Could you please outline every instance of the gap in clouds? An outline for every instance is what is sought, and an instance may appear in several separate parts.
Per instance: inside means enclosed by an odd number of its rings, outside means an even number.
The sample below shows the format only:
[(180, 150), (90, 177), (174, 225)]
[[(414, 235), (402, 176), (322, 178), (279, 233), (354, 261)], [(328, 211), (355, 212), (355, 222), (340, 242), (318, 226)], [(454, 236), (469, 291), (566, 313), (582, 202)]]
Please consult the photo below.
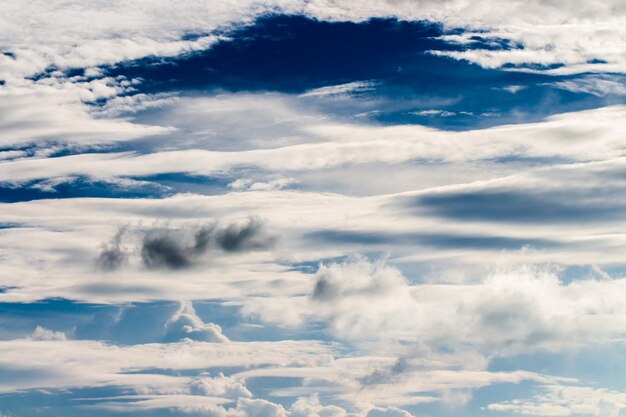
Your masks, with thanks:
[[(253, 24), (225, 32), (226, 37), (207, 50), (172, 58), (148, 58), (122, 63), (104, 70), (107, 76), (141, 80), (135, 87), (143, 93), (178, 92), (201, 94), (220, 92), (257, 92), (270, 91), (291, 94), (304, 94), (301, 99), (336, 116), (357, 120), (368, 120), (386, 124), (420, 124), (448, 130), (463, 130), (512, 123), (539, 121), (550, 115), (599, 107), (625, 102), (620, 89), (599, 90), (585, 75), (555, 76), (505, 69), (488, 69), (470, 63), (432, 54), (431, 51), (444, 51), (477, 49), (510, 50), (522, 47), (502, 39), (484, 39), (474, 36), (471, 43), (459, 45), (445, 42), (442, 35), (462, 33), (461, 29), (445, 30), (438, 23), (401, 21), (393, 19), (373, 19), (363, 22), (326, 22), (295, 15), (271, 15), (259, 17)], [(350, 83), (364, 83), (366, 87), (361, 89), (350, 87)], [(330, 86), (345, 87), (332, 90)]]

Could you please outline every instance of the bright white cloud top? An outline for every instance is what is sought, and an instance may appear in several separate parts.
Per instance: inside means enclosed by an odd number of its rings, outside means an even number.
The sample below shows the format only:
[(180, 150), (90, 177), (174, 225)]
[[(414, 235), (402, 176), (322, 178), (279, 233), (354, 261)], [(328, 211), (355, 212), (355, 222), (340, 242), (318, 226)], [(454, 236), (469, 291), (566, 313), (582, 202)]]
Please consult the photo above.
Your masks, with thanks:
[(56, 1), (21, 3), (0, 1), (0, 417), (70, 416), (367, 417), (394, 416), (626, 416), (626, 303), (626, 263), (622, 252), (626, 244), (626, 6), (620, 1), (253, 1)]

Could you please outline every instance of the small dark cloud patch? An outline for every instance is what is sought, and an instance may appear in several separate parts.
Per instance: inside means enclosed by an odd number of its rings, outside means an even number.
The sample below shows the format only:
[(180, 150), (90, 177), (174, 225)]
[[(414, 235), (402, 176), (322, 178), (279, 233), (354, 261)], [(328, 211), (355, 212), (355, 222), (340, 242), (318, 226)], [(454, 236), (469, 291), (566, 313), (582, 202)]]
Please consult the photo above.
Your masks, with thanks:
[[(226, 253), (236, 253), (268, 249), (275, 243), (276, 237), (268, 233), (263, 222), (255, 218), (250, 218), (242, 223), (232, 223), (225, 225), (221, 225), (217, 222), (190, 228), (157, 228), (133, 231), (131, 237), (126, 227), (121, 229), (110, 242), (103, 244), (96, 260), (96, 266), (102, 271), (111, 271), (121, 269), (129, 260), (132, 255), (137, 255), (140, 264), (144, 267), (150, 269), (160, 269), (179, 270), (191, 267), (200, 260), (210, 255), (217, 256)], [(133, 240), (129, 248), (125, 248), (122, 244), (126, 237)]]
[(316, 282), (312, 296), (313, 300), (325, 301), (329, 301), (335, 299), (338, 294), (338, 290), (335, 285), (323, 276), (321, 276)]
[(165, 230), (154, 233), (151, 233), (144, 237), (141, 249), (141, 258), (144, 264), (147, 268), (154, 269), (158, 268), (181, 269), (191, 266), (191, 258), (195, 252), (186, 247), (171, 230)]
[(258, 219), (251, 219), (244, 225), (231, 224), (224, 229), (218, 232), (217, 237), (217, 241), (222, 250), (229, 252), (237, 252), (263, 249), (269, 244), (273, 244), (274, 238), (259, 238), (263, 233), (263, 225)]
[(399, 376), (411, 370), (413, 368), (408, 357), (399, 357), (393, 365), (384, 367), (384, 368), (375, 370), (371, 373), (359, 378), (359, 382), (364, 385), (374, 385), (390, 383)]
[(146, 232), (141, 243), (141, 258), (145, 267), (152, 269), (159, 268), (174, 269), (182, 269), (192, 266), (196, 260), (207, 255), (211, 250), (233, 253), (267, 249), (274, 244), (275, 238), (267, 234), (263, 224), (259, 219), (249, 218), (244, 224), (232, 223), (222, 227), (218, 224), (205, 225), (193, 230), (182, 230), (164, 229)]
[(119, 269), (126, 264), (128, 258), (128, 254), (121, 246), (123, 238), (128, 226), (121, 227), (110, 242), (103, 244), (99, 253), (96, 259), (96, 265), (100, 270), (107, 271), (113, 271)]

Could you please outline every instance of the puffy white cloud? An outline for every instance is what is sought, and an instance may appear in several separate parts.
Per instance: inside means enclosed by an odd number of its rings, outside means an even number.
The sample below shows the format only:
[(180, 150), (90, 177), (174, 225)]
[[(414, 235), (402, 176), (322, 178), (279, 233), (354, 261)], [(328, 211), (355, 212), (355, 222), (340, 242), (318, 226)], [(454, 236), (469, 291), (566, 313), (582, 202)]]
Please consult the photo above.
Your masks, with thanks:
[(244, 417), (286, 417), (286, 411), (282, 406), (263, 399), (250, 399), (242, 398), (237, 402), (237, 406), (235, 410), (235, 414)]
[(219, 397), (231, 399), (246, 398), (252, 397), (251, 393), (242, 382), (220, 374), (216, 377), (212, 378), (207, 374), (201, 374), (189, 383), (190, 392), (195, 395), (199, 395)]
[(66, 335), (62, 332), (58, 332), (47, 329), (40, 326), (37, 326), (31, 335), (31, 339), (35, 340), (46, 341), (52, 341), (56, 340), (59, 341), (66, 340)]
[(219, 325), (212, 323), (204, 323), (200, 317), (196, 314), (192, 301), (182, 301), (179, 310), (165, 323), (164, 328), (165, 334), (164, 339), (168, 341), (193, 340), (211, 342), (224, 343), (230, 340), (222, 334), (222, 330)]
[(301, 397), (293, 403), (289, 411), (291, 417), (345, 417), (347, 414), (346, 410), (340, 407), (333, 405), (322, 405), (319, 398), (319, 394), (316, 393), (308, 397)]
[(575, 281), (566, 285), (560, 281), (556, 271), (531, 267), (497, 270), (478, 284), (447, 285), (427, 284), (410, 284), (398, 270), (381, 262), (371, 263), (361, 257), (346, 263), (320, 267), (315, 284), (307, 298), (297, 297), (281, 302), (286, 313), (271, 307), (272, 300), (259, 300), (244, 305), (244, 312), (259, 315), (267, 320), (291, 324), (306, 320), (325, 320), (334, 336), (355, 341), (387, 343), (392, 340), (409, 341), (429, 351), (447, 350), (461, 352), (469, 349), (488, 356), (511, 355), (543, 349), (556, 351), (585, 345), (620, 341), (625, 330), (621, 318), (625, 312), (617, 294), (626, 284), (625, 279)]

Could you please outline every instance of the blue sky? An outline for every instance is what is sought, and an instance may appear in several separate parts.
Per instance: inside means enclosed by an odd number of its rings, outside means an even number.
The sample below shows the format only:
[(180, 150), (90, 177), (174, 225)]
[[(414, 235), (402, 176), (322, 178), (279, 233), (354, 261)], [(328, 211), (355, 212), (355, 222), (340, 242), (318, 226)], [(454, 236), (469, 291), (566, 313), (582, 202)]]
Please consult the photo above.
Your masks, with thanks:
[(626, 126), (626, 9), (619, 1), (473, 2), (423, 0), (406, 2), (264, 0), (219, 2), (126, 0), (90, 3), (55, 0), (27, 5), (0, 2), (0, 417), (73, 416), (347, 417), (626, 416), (626, 327), (624, 246), (626, 171), (623, 133)]

